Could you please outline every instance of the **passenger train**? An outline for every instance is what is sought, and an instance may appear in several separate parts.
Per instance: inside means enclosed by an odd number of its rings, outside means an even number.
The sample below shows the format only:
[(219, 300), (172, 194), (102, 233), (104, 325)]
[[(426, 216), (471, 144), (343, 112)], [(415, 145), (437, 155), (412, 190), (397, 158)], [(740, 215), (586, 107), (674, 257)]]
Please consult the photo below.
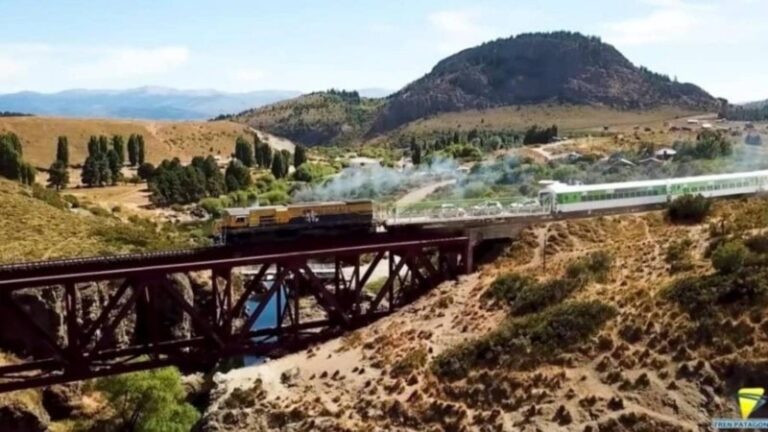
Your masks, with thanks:
[[(563, 217), (569, 214), (617, 211), (624, 209), (660, 206), (679, 196), (687, 194), (700, 194), (705, 197), (724, 197), (758, 193), (768, 189), (768, 170), (759, 171), (640, 181), (584, 185), (571, 185), (558, 182), (545, 182), (544, 188), (538, 193), (538, 203), (529, 210), (537, 215), (546, 214)], [(260, 237), (270, 233), (279, 235), (313, 233), (348, 235), (356, 232), (371, 231), (387, 221), (376, 220), (373, 201), (369, 200), (343, 201), (226, 209), (218, 227), (218, 236), (225, 242), (239, 241), (256, 235)], [(496, 217), (525, 215), (517, 209), (514, 213), (506, 214), (502, 211), (496, 213)], [(454, 219), (460, 219), (468, 216), (463, 212), (457, 212)], [(482, 217), (490, 217), (486, 211)], [(437, 214), (436, 219), (446, 216)]]

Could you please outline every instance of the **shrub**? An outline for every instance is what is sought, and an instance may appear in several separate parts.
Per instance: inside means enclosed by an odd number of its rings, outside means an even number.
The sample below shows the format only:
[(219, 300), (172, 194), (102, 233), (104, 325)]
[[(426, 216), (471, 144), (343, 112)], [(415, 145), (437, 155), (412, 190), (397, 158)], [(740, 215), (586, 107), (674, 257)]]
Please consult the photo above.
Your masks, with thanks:
[(111, 216), (111, 213), (107, 210), (102, 207), (96, 205), (89, 208), (88, 209), (89, 212), (98, 217), (107, 217)]
[(720, 304), (731, 304), (740, 302), (745, 305), (754, 306), (768, 298), (768, 268), (745, 268), (737, 273), (720, 274), (688, 277), (676, 280), (661, 292), (662, 297), (675, 302), (693, 317), (699, 318), (709, 314), (713, 307)]
[(567, 277), (573, 279), (582, 279), (586, 282), (592, 280), (600, 282), (605, 282), (610, 271), (614, 259), (610, 253), (601, 250), (589, 253), (587, 256), (580, 258), (568, 266), (566, 270)]
[(410, 351), (402, 358), (394, 363), (391, 370), (392, 377), (405, 377), (425, 366), (427, 362), (427, 351), (422, 347)]
[(699, 194), (694, 196), (687, 194), (674, 199), (668, 206), (667, 213), (670, 220), (674, 222), (693, 223), (699, 223), (705, 220), (710, 210), (711, 202)]
[(506, 273), (497, 277), (491, 284), (489, 288), (484, 294), (484, 298), (490, 298), (510, 304), (514, 303), (520, 293), (525, 289), (537, 283), (533, 278), (517, 273)]
[(174, 367), (154, 370), (130, 373), (99, 379), (95, 386), (105, 397), (111, 408), (109, 418), (101, 421), (98, 430), (163, 431), (172, 432), (190, 431), (201, 415), (186, 401), (180, 373)]
[(723, 274), (728, 274), (737, 272), (743, 267), (748, 254), (748, 251), (743, 242), (738, 240), (734, 240), (722, 244), (716, 248), (712, 254), (711, 259), (713, 267), (719, 272)]
[(273, 205), (284, 204), (289, 203), (290, 199), (289, 195), (285, 192), (281, 190), (272, 190), (270, 191), (259, 195), (259, 201), (261, 205)]
[(561, 302), (573, 292), (584, 285), (584, 280), (580, 279), (556, 279), (543, 283), (526, 286), (520, 291), (512, 305), (511, 312), (514, 315), (523, 315), (542, 311), (546, 308), (557, 304)]
[(52, 189), (48, 189), (44, 187), (37, 184), (32, 184), (32, 196), (37, 199), (42, 201), (52, 206), (60, 209), (64, 209), (67, 207), (67, 203), (61, 196), (58, 192)]
[(670, 265), (671, 272), (685, 271), (690, 269), (692, 266), (692, 260), (690, 251), (693, 246), (693, 241), (687, 237), (683, 239), (674, 241), (670, 243), (666, 249), (665, 258), (665, 262)]
[(478, 339), (455, 346), (438, 355), (431, 363), (431, 370), (439, 379), (454, 380), (466, 377), (472, 369), (483, 367), (502, 367), (519, 368), (550, 361), (556, 356), (586, 340), (597, 332), (605, 322), (616, 314), (616, 309), (597, 301), (571, 302), (560, 304), (540, 313), (520, 318), (509, 318), (496, 330)]
[(208, 214), (212, 217), (216, 218), (221, 217), (224, 206), (221, 199), (217, 198), (204, 198), (199, 202), (199, 206)]

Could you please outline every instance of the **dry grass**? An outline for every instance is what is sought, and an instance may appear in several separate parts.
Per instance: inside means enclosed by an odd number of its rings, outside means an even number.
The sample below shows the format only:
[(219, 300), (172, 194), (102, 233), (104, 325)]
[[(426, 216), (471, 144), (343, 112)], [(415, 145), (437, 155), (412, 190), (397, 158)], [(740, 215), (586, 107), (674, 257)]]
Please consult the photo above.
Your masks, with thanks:
[(483, 110), (473, 110), (456, 113), (448, 113), (410, 123), (404, 128), (405, 132), (418, 133), (447, 129), (470, 129), (474, 128), (491, 130), (508, 128), (513, 129), (522, 129), (535, 124), (543, 125), (556, 124), (563, 131), (601, 130), (605, 125), (614, 128), (641, 126), (646, 127), (661, 127), (665, 121), (693, 115), (697, 113), (676, 108), (663, 108), (647, 111), (620, 111), (605, 107), (587, 106), (533, 105), (535, 106), (514, 106)]
[(48, 167), (55, 156), (57, 136), (62, 135), (68, 136), (70, 149), (70, 160), (72, 164), (82, 163), (86, 157), (88, 138), (92, 135), (106, 135), (110, 136), (118, 134), (126, 137), (134, 132), (143, 135), (147, 146), (146, 154), (148, 161), (156, 163), (166, 158), (176, 157), (187, 160), (197, 155), (206, 155), (210, 153), (225, 156), (233, 152), (235, 137), (249, 133), (247, 127), (233, 122), (178, 122), (102, 119), (85, 119), (42, 117), (0, 117), (0, 132), (14, 132), (23, 140), (25, 159), (39, 167)]
[(150, 226), (135, 226), (111, 216), (95, 216), (83, 208), (73, 211), (59, 209), (33, 197), (28, 189), (16, 183), (0, 179), (0, 236), (4, 240), (0, 244), (0, 262), (12, 262), (26, 260), (36, 260), (60, 257), (84, 256), (135, 251), (142, 248), (142, 242), (148, 242), (147, 248), (180, 246), (184, 241), (180, 237), (174, 245), (169, 242), (167, 233), (155, 233)]

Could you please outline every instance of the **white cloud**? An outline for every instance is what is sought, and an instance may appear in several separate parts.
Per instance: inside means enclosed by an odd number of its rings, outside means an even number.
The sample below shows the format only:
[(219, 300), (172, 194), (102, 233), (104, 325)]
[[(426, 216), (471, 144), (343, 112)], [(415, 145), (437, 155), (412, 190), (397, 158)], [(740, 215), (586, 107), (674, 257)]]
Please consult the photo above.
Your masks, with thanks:
[(491, 38), (493, 33), (488, 27), (481, 25), (478, 21), (483, 17), (483, 13), (479, 10), (475, 9), (464, 9), (462, 10), (445, 10), (432, 13), (427, 18), (431, 26), (439, 33), (438, 48), (441, 52), (450, 53), (476, 45)]
[(70, 74), (85, 79), (93, 79), (98, 80), (116, 78), (150, 77), (168, 72), (186, 63), (189, 58), (189, 51), (186, 47), (172, 47), (146, 48), (131, 48), (83, 50), (93, 52), (95, 60), (88, 60), (72, 65), (67, 69)]

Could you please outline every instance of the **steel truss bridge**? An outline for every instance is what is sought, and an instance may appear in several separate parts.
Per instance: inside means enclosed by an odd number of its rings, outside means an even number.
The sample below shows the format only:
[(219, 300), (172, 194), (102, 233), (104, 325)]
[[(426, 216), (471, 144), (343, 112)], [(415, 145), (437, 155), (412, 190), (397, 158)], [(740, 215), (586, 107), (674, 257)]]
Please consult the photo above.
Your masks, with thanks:
[[(474, 240), (466, 231), (405, 230), (346, 238), (313, 237), (278, 243), (216, 247), (155, 253), (52, 261), (0, 266), (0, 315), (28, 338), (34, 338), (42, 348), (33, 353), (21, 352), (19, 360), (0, 365), (0, 393), (170, 365), (188, 369), (211, 367), (224, 358), (243, 355), (265, 356), (297, 349), (369, 323), (397, 309), (446, 279), (471, 271)], [(20, 295), (48, 290), (62, 316), (62, 327), (56, 330), (20, 299)], [(208, 301), (197, 301), (181, 293), (173, 284), (173, 275), (194, 274), (209, 279)], [(170, 310), (191, 322), (191, 331), (183, 338), (169, 333), (163, 316)], [(88, 314), (84, 292), (95, 285), (107, 288), (97, 314)], [(266, 312), (269, 300), (276, 302), (276, 325), (266, 328), (253, 327)], [(386, 280), (375, 295), (366, 288), (377, 268), (386, 265)], [(129, 342), (118, 342), (114, 332), (123, 325), (133, 329)], [(312, 268), (318, 261), (334, 267), (320, 278)], [(262, 299), (252, 311), (246, 312), (249, 299)], [(312, 314), (301, 304), (313, 301)]]

